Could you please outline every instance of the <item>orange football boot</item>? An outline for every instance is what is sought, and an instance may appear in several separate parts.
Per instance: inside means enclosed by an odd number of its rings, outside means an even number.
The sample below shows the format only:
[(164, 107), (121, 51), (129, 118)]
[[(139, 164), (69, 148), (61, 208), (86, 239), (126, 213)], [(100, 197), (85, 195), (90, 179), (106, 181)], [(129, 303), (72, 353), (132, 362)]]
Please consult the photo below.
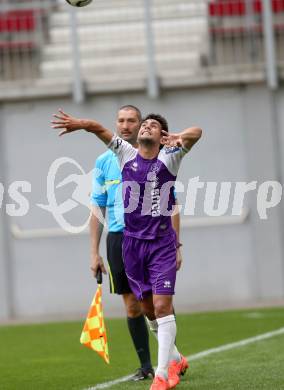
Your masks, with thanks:
[(182, 361), (178, 362), (174, 360), (170, 362), (168, 372), (168, 381), (170, 388), (174, 388), (180, 381), (180, 376), (185, 374), (186, 370), (190, 367), (187, 361), (184, 356), (181, 355), (181, 360)]
[(162, 377), (158, 376), (155, 376), (154, 380), (150, 388), (150, 390), (166, 390), (170, 389), (170, 387), (168, 381)]

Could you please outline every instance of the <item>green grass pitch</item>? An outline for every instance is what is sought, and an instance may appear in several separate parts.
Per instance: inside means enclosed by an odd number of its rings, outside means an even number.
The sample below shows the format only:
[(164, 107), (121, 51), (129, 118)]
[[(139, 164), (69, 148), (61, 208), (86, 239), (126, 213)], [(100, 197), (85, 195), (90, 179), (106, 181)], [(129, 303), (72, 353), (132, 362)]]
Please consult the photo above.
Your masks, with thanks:
[[(60, 390), (83, 389), (130, 374), (139, 366), (132, 346), (124, 319), (107, 319), (106, 323), (108, 332), (111, 364), (107, 366), (96, 353), (80, 345), (79, 340), (83, 322), (73, 322), (17, 326), (0, 326), (0, 390)], [(273, 338), (228, 351), (215, 354), (190, 363), (190, 369), (177, 388), (181, 390), (284, 390), (284, 335), (278, 335)], [(270, 309), (261, 309), (177, 315), (178, 332), (177, 343), (183, 354), (188, 355), (251, 337), (280, 328), (284, 326), (284, 308), (272, 308)], [(110, 387), (115, 390), (135, 390), (150, 389), (149, 381), (136, 384), (123, 383)], [(154, 365), (156, 362), (156, 341), (151, 336), (151, 345)]]

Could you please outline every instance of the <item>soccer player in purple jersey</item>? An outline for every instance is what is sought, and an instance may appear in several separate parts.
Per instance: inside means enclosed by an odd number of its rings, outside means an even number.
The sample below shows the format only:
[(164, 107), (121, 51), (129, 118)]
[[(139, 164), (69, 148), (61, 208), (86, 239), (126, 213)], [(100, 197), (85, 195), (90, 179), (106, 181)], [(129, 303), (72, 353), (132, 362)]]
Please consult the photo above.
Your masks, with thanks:
[(167, 122), (162, 116), (155, 114), (148, 115), (142, 122), (138, 135), (138, 150), (117, 136), (94, 120), (74, 118), (60, 110), (52, 122), (54, 128), (63, 129), (59, 135), (63, 135), (81, 129), (94, 134), (104, 142), (117, 156), (121, 167), (124, 190), (125, 227), (124, 231), (123, 252), (126, 273), (132, 290), (137, 298), (141, 300), (143, 311), (149, 320), (150, 326), (158, 330), (158, 365), (152, 385), (150, 390), (165, 390), (175, 387), (179, 382), (179, 375), (186, 367), (187, 362), (179, 353), (174, 344), (176, 333), (176, 325), (172, 300), (174, 293), (176, 274), (176, 251), (177, 241), (171, 222), (171, 216), (175, 201), (173, 192), (173, 188), (182, 159), (201, 136), (202, 130), (197, 127), (188, 128), (179, 133), (169, 134)]

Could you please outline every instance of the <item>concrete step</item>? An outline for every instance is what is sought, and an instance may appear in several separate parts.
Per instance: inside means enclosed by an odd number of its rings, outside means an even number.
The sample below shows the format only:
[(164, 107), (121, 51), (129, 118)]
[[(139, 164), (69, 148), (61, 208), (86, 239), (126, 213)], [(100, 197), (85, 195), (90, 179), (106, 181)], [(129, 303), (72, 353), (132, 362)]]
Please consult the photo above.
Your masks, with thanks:
[[(143, 0), (96, 0), (88, 7), (75, 9), (77, 15), (80, 44), (82, 79), (90, 86), (90, 90), (110, 90), (145, 88), (147, 81), (147, 63)], [(174, 83), (175, 76), (180, 79), (194, 77), (200, 66), (200, 59), (203, 49), (208, 25), (206, 0), (152, 0), (153, 28), (155, 41), (156, 59), (156, 66), (158, 77), (164, 82)], [(62, 80), (66, 83), (72, 83), (72, 54), (70, 42), (71, 36), (69, 6), (62, 1), (58, 12), (55, 12), (50, 21), (50, 42), (44, 49), (40, 69), (43, 82)]]
[[(86, 7), (77, 8), (77, 12), (91, 12), (91, 10), (96, 10), (98, 11), (102, 9), (122, 9), (120, 8), (128, 9), (140, 7), (144, 6), (144, 0), (94, 0), (91, 4)], [(170, 6), (174, 3), (177, 7), (186, 8), (197, 9), (201, 7), (205, 7), (208, 1), (209, 0), (152, 0), (150, 3), (152, 8)], [(67, 12), (70, 6), (63, 1), (59, 1), (57, 9), (62, 12)]]
[[(76, 13), (78, 22), (80, 25), (118, 23), (124, 23), (130, 21), (140, 21), (144, 19), (144, 8), (141, 2), (135, 6), (131, 4), (130, 8), (119, 7), (117, 6), (113, 8), (106, 7), (102, 8), (97, 7), (83, 8), (78, 9)], [(204, 3), (176, 2), (171, 1), (170, 4), (162, 4), (153, 6), (152, 11), (152, 17), (155, 19), (161, 19), (186, 18), (184, 17), (193, 18), (206, 15), (207, 9)], [(64, 10), (64, 12), (57, 12), (51, 17), (50, 26), (52, 27), (58, 27), (69, 26), (70, 22), (70, 14)]]
[[(131, 56), (143, 53), (146, 51), (146, 46), (145, 39), (138, 40), (129, 38), (129, 40), (102, 42), (82, 42), (80, 49), (81, 58), (92, 57), (110, 56), (117, 57), (127, 55)], [(195, 51), (200, 49), (200, 45), (202, 44), (200, 35), (192, 35), (174, 36), (162, 37), (157, 40), (156, 39), (155, 48), (157, 54), (161, 53), (167, 50), (176, 51)], [(71, 45), (61, 44), (56, 45), (49, 45), (44, 48), (43, 55), (43, 61), (49, 61), (56, 60), (63, 57), (62, 56), (71, 58), (72, 54), (72, 50)]]
[[(141, 89), (145, 89), (147, 86), (147, 75), (145, 70), (134, 70), (131, 72), (127, 72), (121, 73), (121, 72), (106, 74), (107, 73), (102, 74), (98, 72), (94, 73), (88, 73), (83, 75), (83, 80), (85, 87), (88, 92), (95, 92), (120, 91), (124, 90), (127, 91)], [(176, 68), (174, 72), (173, 69), (160, 69), (158, 75), (159, 83), (163, 86), (170, 86), (179, 85), (184, 86), (185, 81), (194, 84), (201, 77), (200, 72), (200, 68), (198, 67), (192, 68), (185, 67), (181, 68)], [(36, 81), (43, 88), (51, 88), (51, 90), (57, 86), (64, 85), (71, 87), (73, 78), (65, 74), (57, 77), (55, 76), (51, 78), (41, 78)]]
[[(108, 77), (113, 74), (122, 74), (124, 73), (129, 74), (133, 72), (140, 72), (146, 74), (147, 70), (147, 59), (145, 55), (136, 55), (138, 56), (127, 57), (129, 56), (121, 57), (115, 62), (112, 57), (106, 58), (94, 58), (86, 59), (81, 62), (81, 68), (84, 76), (88, 74), (92, 75), (97, 73), (106, 75)], [(165, 69), (194, 68), (199, 65), (200, 58), (198, 53), (184, 52), (182, 53), (166, 53), (157, 57), (156, 66), (158, 71)], [(58, 77), (62, 75), (72, 74), (72, 62), (65, 59), (61, 60), (44, 62), (41, 65), (41, 76), (44, 78)]]
[[(141, 40), (145, 35), (145, 26), (142, 21), (135, 23), (129, 23), (118, 25), (110, 25), (105, 27), (99, 26), (79, 26), (78, 31), (79, 38), (81, 42), (100, 40), (118, 40), (127, 39), (131, 36)], [(175, 35), (190, 34), (196, 34), (203, 33), (207, 28), (207, 21), (203, 17), (189, 21), (188, 19), (172, 20), (166, 20), (155, 21), (153, 24), (153, 29), (155, 37)], [(61, 43), (66, 43), (70, 42), (70, 27), (64, 27), (62, 28), (53, 28), (50, 32), (50, 43), (58, 44)]]
[[(110, 91), (119, 90), (117, 91), (126, 90), (137, 89), (138, 87), (146, 89), (147, 83), (147, 75), (143, 72), (133, 72), (129, 74), (114, 74), (107, 77), (103, 75), (85, 75), (84, 80), (85, 84), (88, 91)], [(197, 73), (196, 69), (185, 69), (178, 69), (174, 72), (168, 69), (164, 69), (158, 72), (158, 79), (161, 85), (175, 85), (176, 81), (180, 82), (182, 80), (186, 80), (190, 79), (195, 80)]]

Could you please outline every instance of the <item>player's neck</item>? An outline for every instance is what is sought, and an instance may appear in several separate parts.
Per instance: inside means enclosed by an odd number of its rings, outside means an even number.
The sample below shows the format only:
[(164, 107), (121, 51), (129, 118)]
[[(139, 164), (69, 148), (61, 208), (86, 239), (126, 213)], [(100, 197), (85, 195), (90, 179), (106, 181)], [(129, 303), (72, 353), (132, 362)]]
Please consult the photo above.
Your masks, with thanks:
[(158, 156), (159, 152), (159, 148), (156, 147), (158, 146), (153, 145), (152, 147), (147, 145), (148, 146), (142, 145), (144, 144), (139, 144), (138, 149), (139, 154), (142, 158), (147, 159), (153, 159)]
[(136, 150), (138, 147), (138, 145), (137, 141), (133, 143), (131, 141), (130, 143)]

